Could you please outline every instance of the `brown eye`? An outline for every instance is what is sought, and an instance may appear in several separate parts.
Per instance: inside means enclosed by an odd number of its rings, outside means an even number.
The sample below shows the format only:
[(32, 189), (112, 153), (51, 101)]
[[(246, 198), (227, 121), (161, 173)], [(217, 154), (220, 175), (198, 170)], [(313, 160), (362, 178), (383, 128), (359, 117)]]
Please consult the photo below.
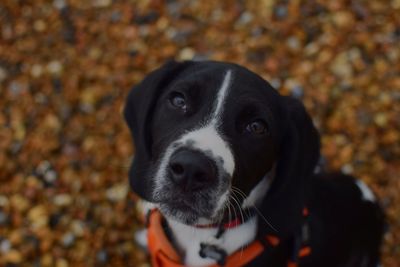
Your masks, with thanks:
[(176, 108), (177, 108), (181, 109), (186, 110), (186, 103), (184, 95), (180, 93), (176, 92), (175, 92), (171, 94), (170, 99), (169, 99), (171, 104)]
[(267, 124), (263, 121), (261, 120), (255, 120), (246, 126), (246, 131), (253, 134), (260, 135), (266, 134), (268, 130), (267, 128)]

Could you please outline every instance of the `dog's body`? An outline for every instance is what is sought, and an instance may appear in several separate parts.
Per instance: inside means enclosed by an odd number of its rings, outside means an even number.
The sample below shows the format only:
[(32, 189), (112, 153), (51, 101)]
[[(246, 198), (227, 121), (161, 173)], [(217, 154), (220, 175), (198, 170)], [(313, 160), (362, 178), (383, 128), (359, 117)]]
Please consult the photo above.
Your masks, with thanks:
[[(312, 250), (312, 254), (299, 260), (300, 266), (377, 266), (379, 259), (379, 249), (383, 232), (383, 215), (372, 193), (365, 184), (350, 177), (339, 174), (313, 174), (319, 157), (319, 136), (304, 108), (296, 99), (281, 96), (266, 82), (255, 74), (242, 67), (230, 63), (188, 61), (180, 63), (172, 62), (153, 72), (129, 94), (125, 112), (125, 116), (135, 141), (136, 154), (130, 173), (130, 182), (133, 189), (139, 196), (155, 205), (166, 218), (171, 241), (182, 257), (182, 263), (191, 266), (206, 266), (215, 263), (214, 258), (206, 257), (200, 252), (201, 246), (205, 244), (229, 254), (239, 251), (258, 237), (273, 234), (281, 240), (278, 246), (259, 255), (247, 266), (286, 266), (288, 259), (293, 258), (293, 244), (305, 224), (303, 211), (306, 206), (310, 213), (307, 219), (307, 239)], [(242, 215), (242, 224), (219, 233), (221, 226)], [(214, 227), (202, 227), (210, 224)]]

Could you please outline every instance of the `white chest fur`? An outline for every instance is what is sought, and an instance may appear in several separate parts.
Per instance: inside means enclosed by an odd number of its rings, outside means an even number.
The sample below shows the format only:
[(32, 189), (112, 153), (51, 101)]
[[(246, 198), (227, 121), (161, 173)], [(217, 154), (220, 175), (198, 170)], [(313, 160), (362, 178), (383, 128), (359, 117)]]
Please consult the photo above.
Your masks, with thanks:
[(213, 244), (226, 251), (228, 255), (229, 255), (240, 249), (254, 240), (256, 236), (257, 228), (257, 216), (254, 217), (243, 224), (231, 229), (227, 229), (223, 235), (218, 239), (214, 238), (218, 230), (215, 228), (198, 228), (186, 225), (176, 221), (171, 220), (167, 220), (169, 226), (171, 230), (174, 242), (182, 256), (185, 266), (199, 267), (215, 264), (215, 261), (211, 259), (207, 259), (200, 257), (199, 252), (201, 243)]

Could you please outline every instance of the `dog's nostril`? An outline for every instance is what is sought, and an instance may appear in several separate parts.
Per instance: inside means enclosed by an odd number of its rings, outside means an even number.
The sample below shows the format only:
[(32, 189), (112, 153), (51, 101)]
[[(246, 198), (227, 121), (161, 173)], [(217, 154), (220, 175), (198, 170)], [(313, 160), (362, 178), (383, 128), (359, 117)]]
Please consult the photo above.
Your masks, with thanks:
[(184, 173), (184, 168), (181, 164), (175, 163), (176, 164), (171, 164), (171, 166), (170, 166), (172, 171), (173, 171), (174, 174), (180, 175)]
[(208, 180), (207, 174), (203, 172), (196, 172), (195, 174), (194, 172), (194, 177), (195, 181), (200, 182), (204, 182)]

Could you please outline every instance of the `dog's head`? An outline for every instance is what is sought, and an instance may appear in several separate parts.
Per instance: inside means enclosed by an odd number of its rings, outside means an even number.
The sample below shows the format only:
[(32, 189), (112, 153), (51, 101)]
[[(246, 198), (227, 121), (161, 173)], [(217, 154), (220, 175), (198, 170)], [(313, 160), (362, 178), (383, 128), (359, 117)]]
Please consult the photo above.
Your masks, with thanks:
[(280, 96), (267, 82), (253, 72), (234, 64), (218, 62), (187, 62), (170, 62), (151, 73), (129, 93), (124, 113), (135, 143), (135, 156), (130, 170), (129, 177), (131, 186), (136, 193), (147, 201), (157, 204), (164, 215), (188, 224), (198, 223), (202, 219), (213, 221), (220, 220), (233, 196), (240, 206), (258, 205), (265, 215), (278, 230), (289, 220), (294, 221), (301, 218), (301, 213), (304, 203), (305, 185), (315, 166), (319, 156), (319, 140), (318, 135), (310, 119), (301, 103), (293, 98)]

